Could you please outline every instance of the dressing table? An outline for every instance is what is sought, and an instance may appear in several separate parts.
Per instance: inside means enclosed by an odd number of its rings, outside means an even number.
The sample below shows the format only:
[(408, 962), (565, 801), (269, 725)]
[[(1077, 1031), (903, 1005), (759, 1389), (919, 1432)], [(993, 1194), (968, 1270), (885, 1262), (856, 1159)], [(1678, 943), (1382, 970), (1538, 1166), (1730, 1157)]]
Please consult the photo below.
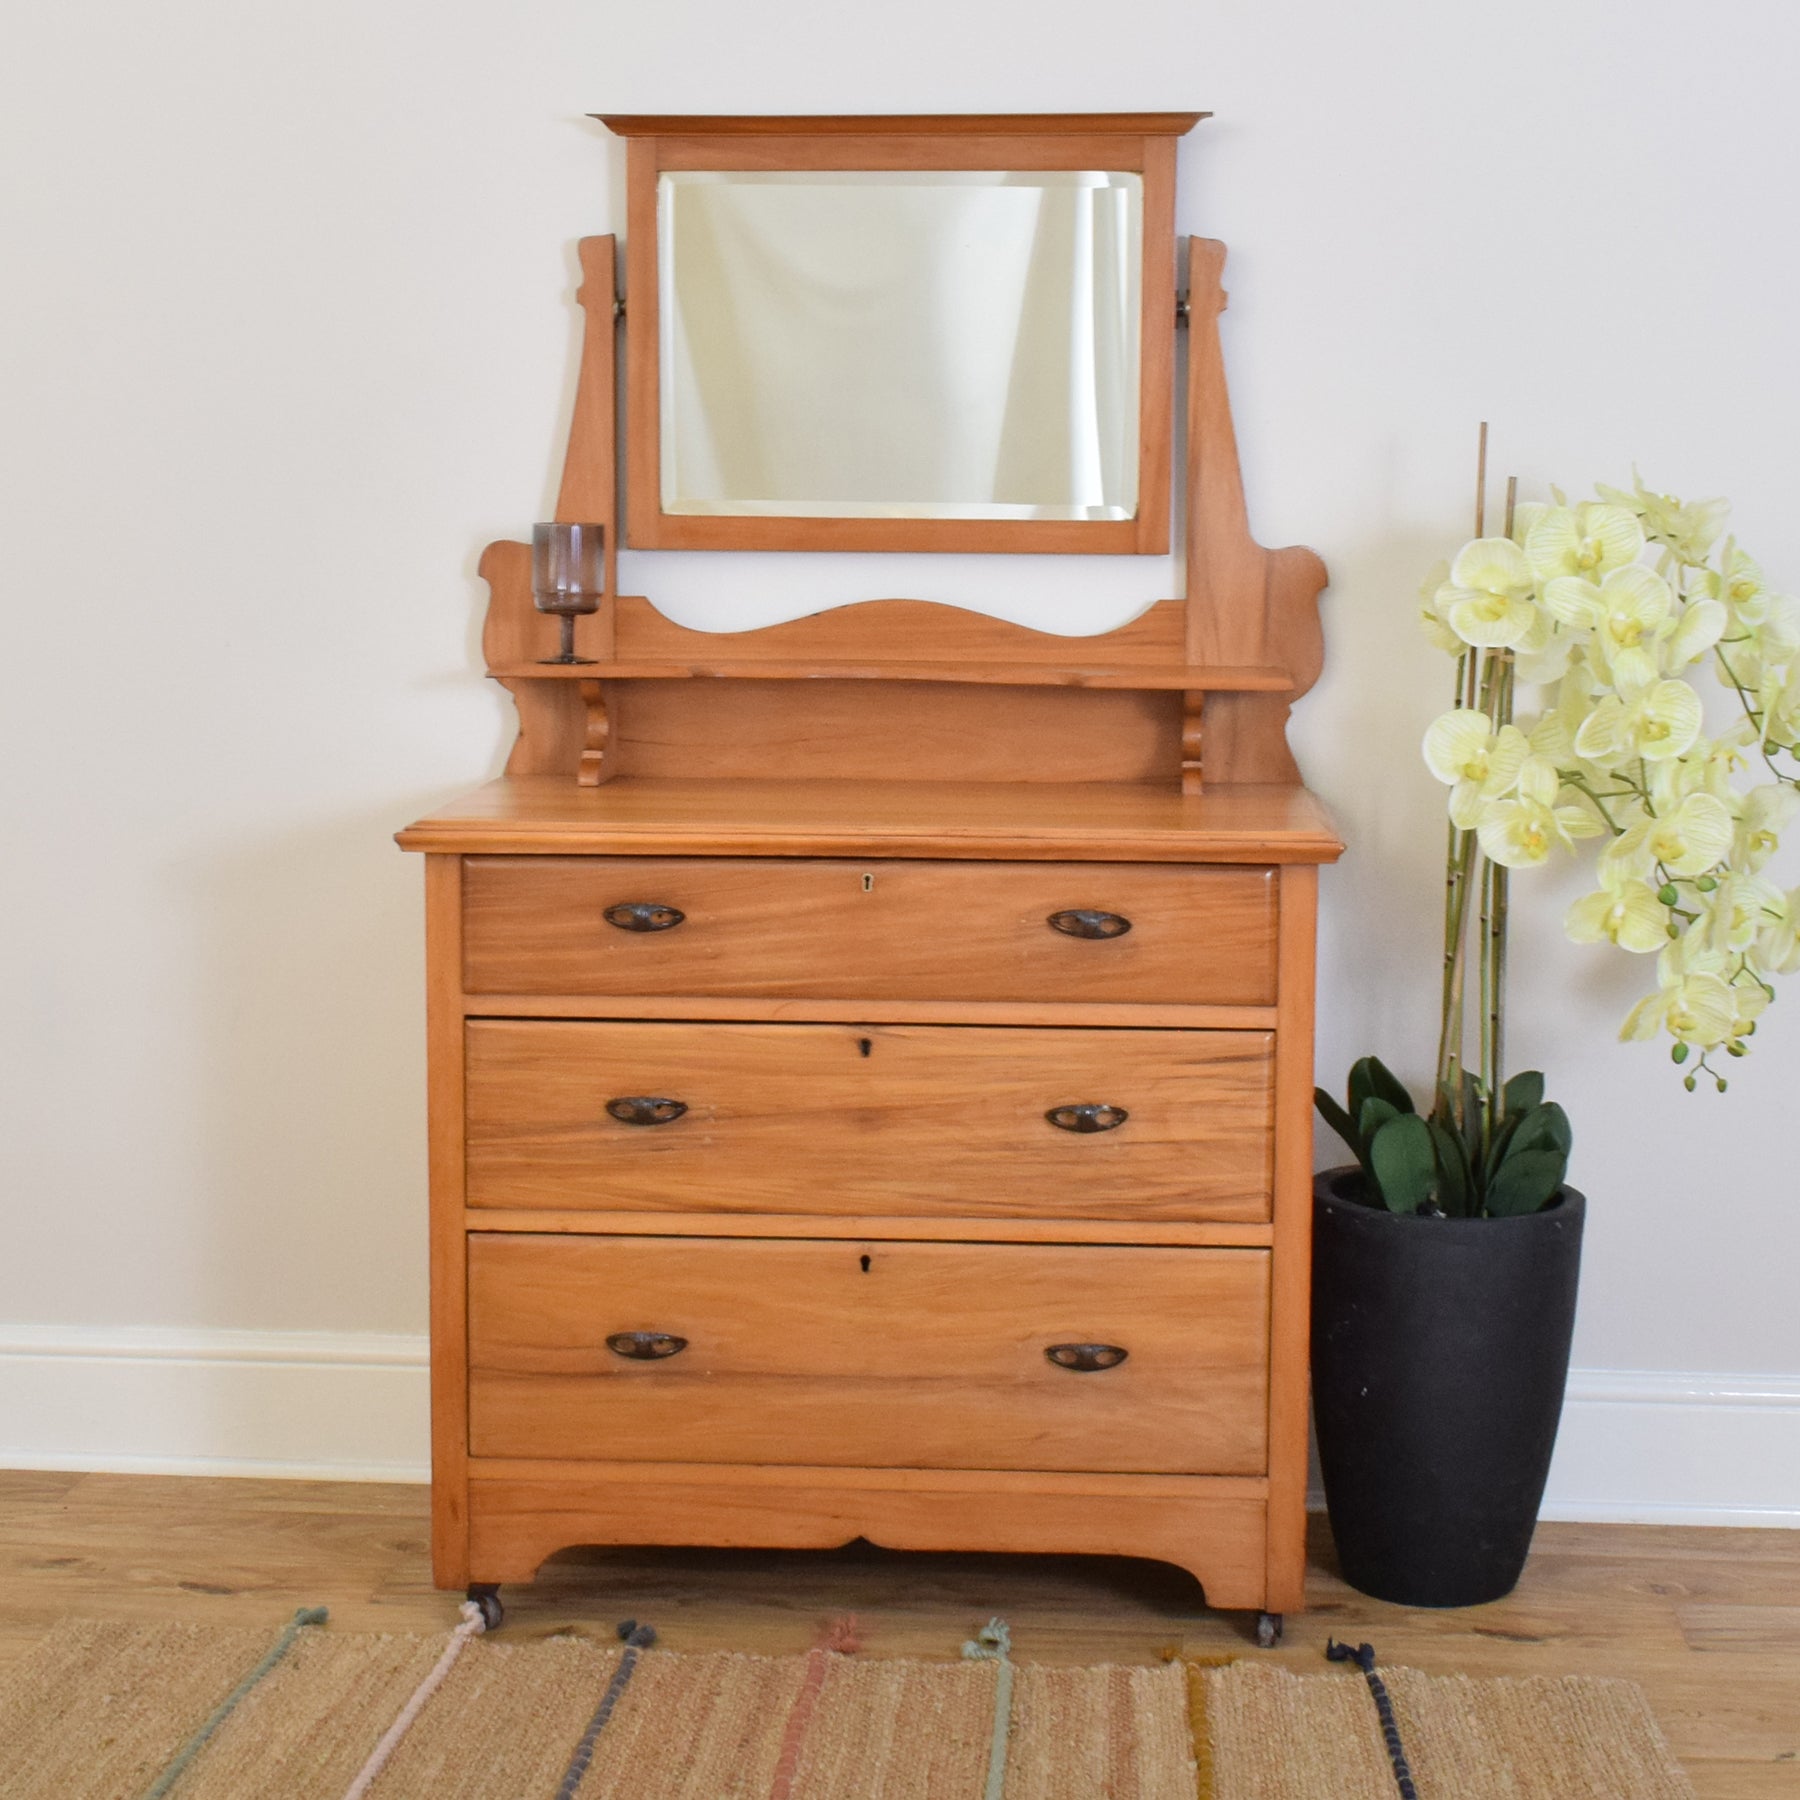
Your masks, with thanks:
[[(496, 1591), (570, 1545), (653, 1544), (1105, 1553), (1161, 1558), (1193, 1572), (1212, 1606), (1255, 1611), (1264, 1643), (1303, 1599), (1316, 871), (1342, 848), (1286, 746), (1288, 710), (1320, 672), (1319, 559), (1250, 537), (1220, 355), (1223, 246), (1174, 238), (1174, 148), (1196, 114), (962, 119), (607, 119), (629, 144), (623, 484), (615, 465), (615, 241), (581, 243), (584, 348), (556, 517), (603, 527), (606, 598), (574, 627), (578, 663), (556, 663), (557, 622), (535, 608), (529, 545), (490, 545), (485, 658), (519, 715), (505, 775), (399, 834), (425, 860), (429, 1003), (434, 1577), (500, 1615)], [(691, 631), (615, 587), (620, 485), (632, 548), (1165, 553), (1175, 485), (1184, 497), (1186, 591), (1103, 636), (1061, 637), (938, 603), (877, 598), (750, 632)], [(1186, 324), (1184, 467), (1173, 459), (1178, 329)]]

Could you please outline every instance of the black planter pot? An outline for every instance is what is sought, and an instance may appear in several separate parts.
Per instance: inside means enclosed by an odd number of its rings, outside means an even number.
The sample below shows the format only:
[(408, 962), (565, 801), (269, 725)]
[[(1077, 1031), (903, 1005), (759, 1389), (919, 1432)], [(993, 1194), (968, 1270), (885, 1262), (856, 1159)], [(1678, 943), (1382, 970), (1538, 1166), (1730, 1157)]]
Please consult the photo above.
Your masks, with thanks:
[(1452, 1608), (1497, 1599), (1515, 1587), (1528, 1552), (1554, 1446), (1568, 1368), (1586, 1200), (1572, 1188), (1539, 1214), (1507, 1219), (1452, 1220), (1390, 1214), (1346, 1197), (1361, 1187), (1360, 1169), (1326, 1170), (1315, 1179), (1311, 1371), (1317, 1432), (1329, 1516), (1343, 1575), (1352, 1586), (1377, 1598), (1412, 1606)]

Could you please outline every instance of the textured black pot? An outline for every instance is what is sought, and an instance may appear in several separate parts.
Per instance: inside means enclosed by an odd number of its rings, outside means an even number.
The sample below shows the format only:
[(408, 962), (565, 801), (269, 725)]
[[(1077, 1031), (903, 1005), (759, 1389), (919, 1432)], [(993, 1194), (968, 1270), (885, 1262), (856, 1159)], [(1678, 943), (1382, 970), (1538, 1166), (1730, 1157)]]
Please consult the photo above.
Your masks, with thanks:
[(1346, 1197), (1361, 1187), (1360, 1169), (1328, 1170), (1315, 1178), (1312, 1326), (1313, 1398), (1327, 1506), (1343, 1575), (1352, 1586), (1377, 1598), (1413, 1606), (1450, 1608), (1497, 1599), (1515, 1587), (1528, 1552), (1554, 1446), (1566, 1379), (1574, 1316), (1585, 1199), (1572, 1188), (1539, 1214), (1507, 1219), (1451, 1220), (1389, 1214)]

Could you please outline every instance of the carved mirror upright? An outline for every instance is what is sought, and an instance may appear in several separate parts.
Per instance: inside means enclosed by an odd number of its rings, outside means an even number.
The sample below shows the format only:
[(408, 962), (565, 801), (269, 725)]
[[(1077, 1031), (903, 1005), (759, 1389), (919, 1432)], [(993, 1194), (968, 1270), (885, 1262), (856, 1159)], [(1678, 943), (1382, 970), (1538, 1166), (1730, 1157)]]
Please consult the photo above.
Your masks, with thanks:
[[(519, 711), (506, 775), (400, 834), (427, 858), (431, 1057), (434, 1570), (499, 1617), (497, 1590), (570, 1543), (833, 1546), (1133, 1553), (1191, 1570), (1213, 1605), (1255, 1610), (1265, 1641), (1302, 1601), (1313, 949), (1317, 866), (1342, 848), (1288, 752), (1286, 718), (1320, 670), (1317, 557), (1258, 547), (1248, 530), (1220, 354), (1223, 246), (1175, 239), (1175, 146), (1199, 114), (1013, 118), (608, 118), (628, 144), (623, 503), (620, 507), (615, 240), (582, 241), (585, 348), (556, 517), (604, 529), (604, 599), (572, 628), (580, 663), (557, 663), (558, 622), (534, 606), (529, 545), (490, 546), (487, 663)], [(1142, 553), (1166, 551), (1179, 489), (1187, 590), (1100, 637), (1059, 637), (949, 606), (882, 597), (752, 632), (695, 632), (615, 589), (621, 515), (632, 548)], [(1171, 460), (1180, 322), (1185, 318), (1185, 466)]]

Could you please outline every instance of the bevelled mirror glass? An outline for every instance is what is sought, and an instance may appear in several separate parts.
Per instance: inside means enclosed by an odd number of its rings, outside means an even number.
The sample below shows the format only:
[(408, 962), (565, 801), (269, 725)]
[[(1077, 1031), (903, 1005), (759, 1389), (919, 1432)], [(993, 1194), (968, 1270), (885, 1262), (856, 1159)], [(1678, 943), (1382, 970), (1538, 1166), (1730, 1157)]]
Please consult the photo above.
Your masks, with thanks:
[(1174, 147), (1199, 114), (882, 117), (605, 117), (628, 142), (626, 277), (626, 540), (632, 548), (1124, 553), (1161, 554), (1168, 550), (1175, 325)]
[(740, 171), (670, 171), (659, 182), (657, 214), (660, 301), (660, 487), (663, 512), (693, 515), (1015, 520), (1130, 520), (1138, 509), (1142, 177), (1123, 171)]

